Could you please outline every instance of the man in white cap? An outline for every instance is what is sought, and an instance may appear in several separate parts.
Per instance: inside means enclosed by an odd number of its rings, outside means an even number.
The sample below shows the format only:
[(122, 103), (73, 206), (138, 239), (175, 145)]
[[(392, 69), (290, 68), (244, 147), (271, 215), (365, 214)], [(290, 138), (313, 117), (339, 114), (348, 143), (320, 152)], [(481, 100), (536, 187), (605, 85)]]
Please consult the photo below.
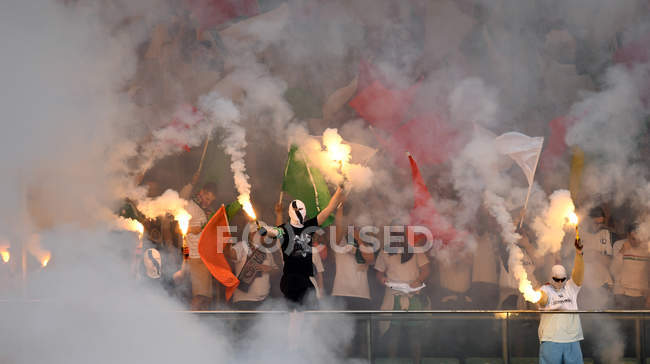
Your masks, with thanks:
[[(541, 314), (539, 329), (540, 349), (540, 364), (561, 364), (584, 363), (579, 341), (584, 340), (579, 314)], [(552, 281), (541, 287), (542, 296), (539, 302), (541, 309), (547, 311), (570, 311), (578, 309), (577, 298), (584, 279), (584, 270), (583, 247), (580, 240), (576, 238), (575, 243), (576, 253), (572, 275), (568, 280), (566, 269), (560, 265), (552, 266)]]

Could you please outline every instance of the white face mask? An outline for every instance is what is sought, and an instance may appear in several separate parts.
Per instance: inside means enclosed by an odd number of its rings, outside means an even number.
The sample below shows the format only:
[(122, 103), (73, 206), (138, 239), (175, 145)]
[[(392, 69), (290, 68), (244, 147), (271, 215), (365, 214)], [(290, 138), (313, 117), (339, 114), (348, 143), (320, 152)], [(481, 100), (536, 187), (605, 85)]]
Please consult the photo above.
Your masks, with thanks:
[(289, 208), (290, 224), (296, 228), (300, 228), (304, 227), (304, 222), (306, 218), (306, 210), (305, 206), (303, 202), (299, 200), (294, 200), (290, 203)]

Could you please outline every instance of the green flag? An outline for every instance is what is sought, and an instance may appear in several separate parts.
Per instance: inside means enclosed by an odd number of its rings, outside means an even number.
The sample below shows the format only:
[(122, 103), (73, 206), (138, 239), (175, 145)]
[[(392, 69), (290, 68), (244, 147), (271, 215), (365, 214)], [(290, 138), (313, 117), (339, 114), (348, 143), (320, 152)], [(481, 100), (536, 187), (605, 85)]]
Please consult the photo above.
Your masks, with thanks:
[[(294, 199), (298, 199), (304, 202), (307, 212), (307, 217), (312, 218), (318, 215), (319, 212), (327, 206), (331, 198), (330, 192), (323, 176), (318, 169), (308, 166), (304, 159), (297, 153), (298, 147), (293, 144), (290, 149), (284, 178), (282, 186), (282, 190), (290, 194)], [(321, 226), (325, 227), (333, 223), (335, 216), (330, 216)]]
[(242, 209), (242, 205), (236, 200), (229, 204), (225, 207), (226, 211), (226, 214), (229, 221), (232, 220), (233, 216)]

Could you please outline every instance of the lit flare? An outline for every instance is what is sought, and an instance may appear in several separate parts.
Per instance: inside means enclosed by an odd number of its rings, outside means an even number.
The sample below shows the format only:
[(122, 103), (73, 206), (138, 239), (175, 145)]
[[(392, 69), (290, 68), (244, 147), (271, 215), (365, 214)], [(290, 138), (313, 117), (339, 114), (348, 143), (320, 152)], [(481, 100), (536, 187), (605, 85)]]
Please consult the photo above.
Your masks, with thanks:
[(189, 228), (189, 222), (192, 217), (186, 210), (182, 209), (181, 210), (177, 212), (174, 216), (175, 219), (178, 223), (182, 234), (184, 237), (187, 233)]
[(8, 263), (10, 259), (10, 252), (7, 250), (0, 250), (0, 255), (4, 263)]
[(578, 226), (579, 220), (577, 214), (574, 213), (576, 212), (570, 212), (568, 216), (568, 219), (570, 224), (575, 226), (576, 234), (576, 240), (580, 240)]
[(579, 222), (577, 214), (574, 213), (576, 212), (570, 212), (568, 215), (568, 219), (570, 224), (573, 225), (577, 226), (578, 222)]
[(51, 258), (51, 256), (49, 252), (47, 253), (45, 253), (40, 259), (40, 260), (42, 267), (46, 267), (48, 264)]
[(323, 135), (323, 143), (327, 151), (329, 157), (333, 162), (337, 163), (340, 169), (342, 170), (346, 164), (350, 162), (351, 156), (351, 145), (343, 144), (343, 140), (338, 134), (335, 130), (331, 132), (326, 131)]
[(538, 303), (542, 296), (541, 292), (533, 289), (532, 285), (528, 279), (523, 279), (520, 281), (519, 288), (520, 291), (523, 295), (525, 300), (532, 303)]
[(239, 202), (242, 204), (242, 208), (246, 213), (252, 220), (257, 220), (256, 214), (254, 210), (251, 202), (249, 197), (243, 196), (245, 197), (241, 198)]

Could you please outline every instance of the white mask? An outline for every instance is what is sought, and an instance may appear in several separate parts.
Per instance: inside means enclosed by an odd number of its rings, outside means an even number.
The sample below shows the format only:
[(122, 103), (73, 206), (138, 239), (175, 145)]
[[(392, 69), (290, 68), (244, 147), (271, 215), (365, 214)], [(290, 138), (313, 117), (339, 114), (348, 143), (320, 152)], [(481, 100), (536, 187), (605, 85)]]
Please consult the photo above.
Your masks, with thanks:
[(305, 206), (303, 202), (299, 200), (293, 200), (289, 205), (289, 209), (290, 223), (293, 227), (300, 228), (304, 227), (304, 222), (306, 219), (306, 210)]

